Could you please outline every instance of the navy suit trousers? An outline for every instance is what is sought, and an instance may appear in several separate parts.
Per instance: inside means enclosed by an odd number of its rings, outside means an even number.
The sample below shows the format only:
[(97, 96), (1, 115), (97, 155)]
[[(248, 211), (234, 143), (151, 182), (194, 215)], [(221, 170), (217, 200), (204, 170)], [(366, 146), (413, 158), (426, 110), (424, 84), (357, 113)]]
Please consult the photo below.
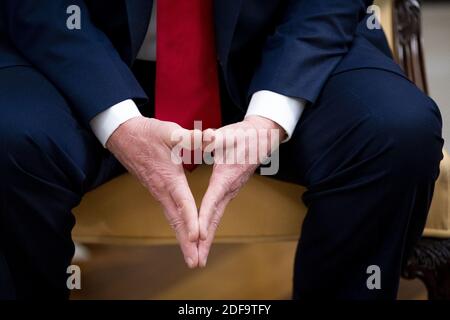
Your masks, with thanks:
[[(420, 238), (426, 219), (442, 157), (441, 118), (436, 104), (409, 81), (397, 74), (377, 69), (358, 69), (337, 74), (328, 79), (316, 104), (307, 107), (291, 140), (280, 147), (280, 171), (276, 177), (306, 186), (308, 191), (298, 199), (306, 204), (309, 211), (302, 227), (294, 268), (294, 298), (322, 298), (391, 299), (396, 297), (401, 269), (414, 243)], [(59, 90), (37, 70), (29, 66), (0, 68), (0, 298), (8, 299), (43, 298), (68, 298), (66, 269), (75, 251), (70, 233), (76, 221), (70, 210), (78, 205), (86, 192), (125, 171), (115, 158), (101, 146), (89, 128), (85, 127)], [(367, 267), (377, 265), (381, 272), (381, 289), (370, 290), (367, 286)], [(231, 104), (230, 100), (223, 94), (225, 119), (233, 122), (241, 116)], [(148, 72), (134, 70), (151, 97), (153, 82)]]

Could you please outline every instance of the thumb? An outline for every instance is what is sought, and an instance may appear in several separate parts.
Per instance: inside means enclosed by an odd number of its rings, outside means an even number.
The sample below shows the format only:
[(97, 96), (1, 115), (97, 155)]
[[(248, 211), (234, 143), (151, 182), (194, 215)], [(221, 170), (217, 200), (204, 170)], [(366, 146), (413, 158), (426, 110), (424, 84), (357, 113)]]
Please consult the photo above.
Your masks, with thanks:
[(169, 134), (165, 137), (165, 142), (172, 148), (178, 146), (183, 149), (191, 151), (201, 149), (202, 145), (202, 131), (196, 129), (190, 130), (180, 127), (178, 127), (173, 130), (171, 130)]

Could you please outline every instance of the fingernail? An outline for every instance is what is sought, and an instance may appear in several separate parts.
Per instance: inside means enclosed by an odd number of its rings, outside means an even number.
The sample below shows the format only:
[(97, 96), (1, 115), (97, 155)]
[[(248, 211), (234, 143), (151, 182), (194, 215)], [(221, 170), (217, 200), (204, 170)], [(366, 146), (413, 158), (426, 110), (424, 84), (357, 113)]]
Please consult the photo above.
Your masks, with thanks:
[(201, 267), (204, 268), (206, 267), (207, 261), (207, 257), (202, 263)]
[(189, 268), (193, 268), (194, 267), (194, 263), (192, 259), (189, 257), (186, 259), (186, 262)]

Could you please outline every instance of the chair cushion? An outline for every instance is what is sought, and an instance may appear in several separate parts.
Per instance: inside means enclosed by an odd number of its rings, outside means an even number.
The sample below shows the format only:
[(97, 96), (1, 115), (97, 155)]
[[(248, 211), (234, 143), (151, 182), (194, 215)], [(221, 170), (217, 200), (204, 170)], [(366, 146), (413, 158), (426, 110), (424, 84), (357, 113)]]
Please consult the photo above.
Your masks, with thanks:
[[(165, 219), (161, 207), (135, 178), (128, 174), (124, 174), (87, 194), (80, 205), (74, 210), (77, 220), (73, 234), (75, 240), (94, 243), (151, 244), (172, 243), (176, 241), (173, 233)], [(300, 186), (260, 176), (254, 175), (228, 207), (217, 233), (216, 242), (237, 242), (294, 240), (299, 238), (302, 223), (307, 211), (301, 200), (301, 196), (305, 189)], [(425, 232), (426, 236), (450, 238), (449, 186), (450, 162), (449, 156), (444, 152), (445, 156), (441, 164), (441, 173), (436, 185), (436, 189)], [(212, 167), (202, 166), (186, 175), (198, 206), (207, 187)]]
[[(175, 242), (174, 235), (165, 219), (161, 207), (135, 178), (127, 173), (103, 185), (86, 195), (80, 205), (74, 211), (77, 219), (77, 223), (73, 233), (75, 239), (82, 242), (120, 243), (143, 244), (171, 243)], [(230, 203), (217, 233), (217, 242), (242, 242), (262, 240), (290, 240), (298, 238), (302, 221), (306, 213), (305, 207), (301, 204), (300, 197), (304, 191), (303, 187), (265, 177), (254, 175), (235, 199)], [(198, 206), (207, 187), (212, 168), (208, 166), (201, 166), (186, 175)]]

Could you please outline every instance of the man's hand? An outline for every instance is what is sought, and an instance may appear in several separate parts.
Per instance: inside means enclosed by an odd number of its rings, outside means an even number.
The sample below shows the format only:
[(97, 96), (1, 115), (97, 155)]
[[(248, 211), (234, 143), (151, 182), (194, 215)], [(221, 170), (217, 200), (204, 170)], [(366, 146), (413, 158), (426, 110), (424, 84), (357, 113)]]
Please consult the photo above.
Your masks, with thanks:
[[(206, 266), (208, 254), (217, 228), (227, 205), (238, 193), (241, 188), (249, 179), (263, 159), (259, 156), (251, 162), (253, 154), (267, 156), (272, 152), (271, 147), (278, 148), (271, 144), (271, 135), (276, 134), (277, 142), (283, 140), (286, 133), (278, 124), (266, 118), (258, 116), (248, 116), (243, 121), (223, 127), (217, 130), (206, 130), (203, 134), (203, 141), (211, 141), (204, 143), (203, 149), (207, 152), (214, 151), (214, 166), (208, 189), (203, 198), (199, 215), (200, 238), (199, 245), (199, 267)], [(251, 148), (255, 148), (252, 153)]]
[(198, 267), (198, 243), (199, 233), (198, 214), (196, 204), (187, 182), (182, 165), (174, 162), (171, 154), (172, 150), (179, 141), (172, 141), (172, 137), (176, 129), (176, 136), (188, 141), (194, 138), (195, 131), (185, 130), (175, 123), (142, 117), (138, 117), (129, 120), (124, 123), (112, 134), (107, 143), (107, 147), (126, 168), (131, 173), (136, 176), (139, 180), (162, 205), (167, 219), (175, 232), (186, 262), (190, 268)]

